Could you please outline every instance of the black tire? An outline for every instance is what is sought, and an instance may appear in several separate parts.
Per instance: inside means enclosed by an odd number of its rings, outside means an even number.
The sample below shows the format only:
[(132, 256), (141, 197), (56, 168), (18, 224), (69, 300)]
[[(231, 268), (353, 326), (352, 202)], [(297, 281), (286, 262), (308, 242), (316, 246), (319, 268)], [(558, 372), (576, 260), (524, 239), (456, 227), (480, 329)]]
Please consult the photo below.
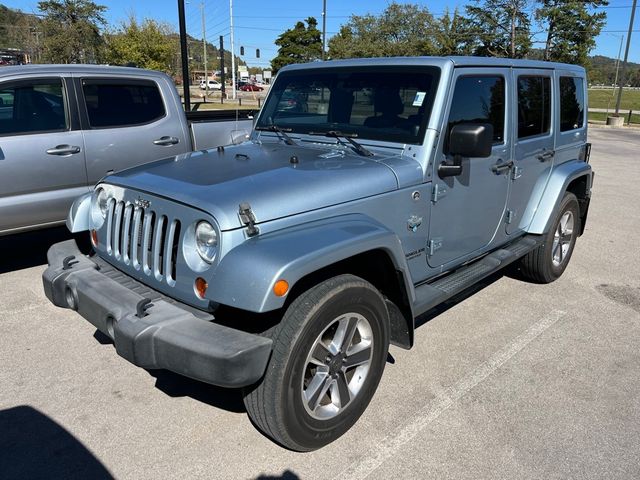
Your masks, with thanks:
[[(335, 440), (342, 435), (357, 421), (368, 405), (378, 385), (386, 363), (389, 340), (388, 312), (383, 297), (370, 283), (351, 275), (341, 275), (323, 282), (303, 293), (291, 303), (273, 334), (273, 352), (264, 377), (261, 382), (245, 392), (244, 401), (249, 416), (261, 431), (286, 448), (297, 451), (309, 451), (317, 449)], [(307, 361), (312, 349), (336, 327), (334, 339), (339, 337), (337, 330), (344, 320), (349, 326), (354, 318), (356, 325), (352, 339), (347, 341), (353, 351), (357, 349), (353, 345), (363, 345), (368, 336), (361, 337), (361, 328), (368, 324), (371, 340), (368, 369), (364, 375), (352, 373), (351, 381), (356, 380), (359, 389), (351, 400), (343, 407), (336, 407), (331, 401), (331, 395), (321, 397), (330, 402), (326, 405), (319, 404), (312, 412), (302, 399), (312, 389), (306, 378), (311, 376), (315, 379), (320, 368), (331, 370), (343, 366), (337, 353), (330, 362), (327, 354), (327, 366), (316, 367)], [(342, 385), (352, 385), (348, 379), (350, 370), (345, 373), (327, 373), (346, 380)], [(324, 411), (338, 408), (334, 417), (319, 419), (316, 415), (327, 415)], [(338, 389), (339, 380), (327, 380), (333, 385)], [(359, 316), (345, 316), (348, 312)], [(353, 353), (346, 358), (355, 358)], [(307, 399), (308, 406), (313, 400)], [(359, 367), (351, 367), (355, 372)]]
[[(551, 283), (560, 277), (569, 263), (580, 229), (579, 204), (574, 194), (567, 192), (564, 196), (554, 223), (545, 237), (544, 243), (523, 257), (519, 262), (520, 272), (525, 279), (538, 283)], [(559, 224), (568, 211), (571, 216), (573, 224), (570, 241), (568, 243), (566, 251), (559, 262), (557, 256), (558, 246), (554, 241), (559, 233)], [(559, 250), (563, 251), (562, 245)]]

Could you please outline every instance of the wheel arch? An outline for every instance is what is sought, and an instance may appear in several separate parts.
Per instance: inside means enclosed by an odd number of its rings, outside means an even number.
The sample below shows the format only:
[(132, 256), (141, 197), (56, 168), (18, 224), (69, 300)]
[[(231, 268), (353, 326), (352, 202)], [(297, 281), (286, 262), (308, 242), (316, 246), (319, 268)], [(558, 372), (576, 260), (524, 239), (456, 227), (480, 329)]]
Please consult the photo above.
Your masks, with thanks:
[(576, 160), (565, 163), (555, 168), (550, 177), (543, 194), (537, 204), (528, 208), (532, 217), (526, 232), (534, 234), (543, 234), (548, 232), (554, 219), (560, 204), (566, 192), (571, 192), (577, 196), (580, 206), (581, 227), (584, 228), (589, 202), (592, 178), (592, 170), (588, 163)]
[[(331, 276), (348, 273), (361, 277), (376, 286), (388, 300), (387, 305), (390, 311), (392, 338), (394, 344), (409, 348), (413, 341), (413, 316), (412, 307), (415, 297), (412, 281), (399, 238), (384, 226), (367, 216), (360, 214), (351, 214), (308, 223), (251, 238), (232, 250), (224, 256), (209, 281), (208, 299), (219, 304), (255, 313), (264, 313), (281, 309), (290, 303), (300, 291)], [(286, 280), (290, 287), (288, 293), (281, 298), (273, 293), (274, 284), (281, 279)]]

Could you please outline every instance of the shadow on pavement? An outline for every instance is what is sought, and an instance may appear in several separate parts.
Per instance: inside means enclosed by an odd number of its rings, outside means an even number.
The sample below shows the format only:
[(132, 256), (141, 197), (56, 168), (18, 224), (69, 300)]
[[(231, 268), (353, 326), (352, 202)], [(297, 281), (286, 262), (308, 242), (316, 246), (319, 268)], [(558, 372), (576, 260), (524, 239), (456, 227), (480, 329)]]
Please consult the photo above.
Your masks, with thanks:
[(74, 235), (69, 232), (65, 226), (52, 228), (4, 236), (0, 237), (0, 274), (46, 264), (47, 260), (46, 254), (50, 246), (56, 243), (73, 238), (79, 243), (80, 249), (84, 252), (88, 252), (90, 247), (87, 233)]
[(268, 475), (263, 475), (257, 476), (255, 480), (300, 480), (299, 476), (290, 470), (285, 470), (282, 474), (278, 476)]
[(504, 276), (510, 274), (511, 270), (508, 267), (507, 270), (502, 270), (488, 277), (449, 299), (432, 309), (426, 312), (415, 319), (415, 328), (421, 327), (433, 319), (487, 287), (489, 286)]
[(20, 479), (111, 479), (114, 478), (105, 467), (84, 445), (65, 429), (49, 417), (29, 406), (20, 406), (0, 411), (0, 478), (9, 480)]
[(190, 397), (200, 402), (235, 413), (246, 413), (243, 401), (241, 389), (237, 389), (223, 388), (208, 384), (182, 376), (166, 370), (147, 370), (149, 374), (156, 378), (156, 382), (155, 387), (170, 397)]

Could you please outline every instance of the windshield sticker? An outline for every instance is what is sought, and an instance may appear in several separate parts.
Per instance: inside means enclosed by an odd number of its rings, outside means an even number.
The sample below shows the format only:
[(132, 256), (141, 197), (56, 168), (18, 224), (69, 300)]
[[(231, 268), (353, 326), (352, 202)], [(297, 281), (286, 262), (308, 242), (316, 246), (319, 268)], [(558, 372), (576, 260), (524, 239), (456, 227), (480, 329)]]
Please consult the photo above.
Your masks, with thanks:
[(412, 106), (416, 106), (418, 107), (422, 106), (424, 101), (426, 97), (426, 92), (416, 92), (416, 93)]

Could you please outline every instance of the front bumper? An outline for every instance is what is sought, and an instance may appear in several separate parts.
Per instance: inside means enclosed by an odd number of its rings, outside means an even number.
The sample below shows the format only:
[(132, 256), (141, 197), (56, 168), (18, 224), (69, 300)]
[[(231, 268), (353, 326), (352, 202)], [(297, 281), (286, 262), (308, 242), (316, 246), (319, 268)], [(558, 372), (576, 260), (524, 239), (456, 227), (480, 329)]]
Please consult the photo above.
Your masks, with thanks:
[(126, 286), (101, 270), (101, 265), (80, 253), (74, 240), (54, 244), (47, 253), (49, 266), (43, 274), (44, 291), (47, 297), (54, 305), (75, 310), (114, 342), (117, 353), (135, 365), (148, 369), (166, 369), (185, 376), (223, 387), (241, 387), (253, 384), (263, 376), (271, 351), (273, 340), (213, 323), (213, 316), (192, 309), (161, 295), (128, 277)]

